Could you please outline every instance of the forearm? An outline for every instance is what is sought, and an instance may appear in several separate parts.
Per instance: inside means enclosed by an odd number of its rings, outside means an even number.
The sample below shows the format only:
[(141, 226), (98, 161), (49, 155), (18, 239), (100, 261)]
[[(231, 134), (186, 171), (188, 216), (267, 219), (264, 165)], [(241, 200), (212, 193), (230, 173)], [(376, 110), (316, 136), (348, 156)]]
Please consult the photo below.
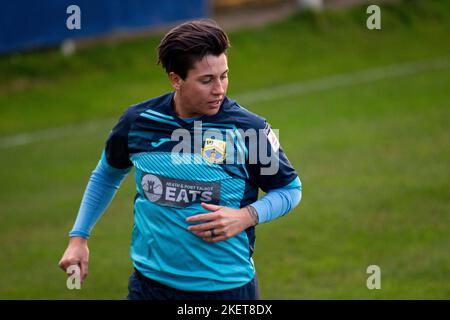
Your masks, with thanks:
[(296, 206), (300, 203), (301, 197), (301, 183), (298, 177), (296, 179), (286, 186), (281, 188), (271, 190), (263, 197), (251, 205), (257, 213), (258, 223), (264, 223), (276, 219), (292, 210)]
[(127, 169), (121, 170), (110, 167), (107, 163), (103, 154), (102, 158), (93, 172), (91, 176), (83, 197), (74, 226), (69, 234), (70, 237), (82, 237), (86, 239), (88, 238), (93, 227), (102, 215), (112, 200), (117, 190), (129, 171), (131, 170)]

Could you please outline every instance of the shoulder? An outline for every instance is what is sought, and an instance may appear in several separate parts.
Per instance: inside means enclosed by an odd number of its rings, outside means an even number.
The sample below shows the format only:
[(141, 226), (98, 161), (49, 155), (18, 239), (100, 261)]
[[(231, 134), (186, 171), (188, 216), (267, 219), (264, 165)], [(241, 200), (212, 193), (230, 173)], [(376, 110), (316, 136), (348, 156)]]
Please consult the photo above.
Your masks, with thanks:
[(241, 105), (236, 101), (226, 97), (224, 102), (224, 106), (223, 113), (224, 121), (229, 121), (233, 123), (237, 128), (244, 129), (253, 129), (257, 130), (266, 128), (267, 124), (266, 119), (259, 115), (250, 111)]
[(151, 110), (155, 112), (164, 113), (172, 98), (173, 94), (174, 93), (170, 92), (144, 101), (138, 103), (130, 106), (125, 110), (122, 116), (122, 120), (127, 122), (129, 124), (135, 122), (138, 117), (143, 113), (147, 111)]

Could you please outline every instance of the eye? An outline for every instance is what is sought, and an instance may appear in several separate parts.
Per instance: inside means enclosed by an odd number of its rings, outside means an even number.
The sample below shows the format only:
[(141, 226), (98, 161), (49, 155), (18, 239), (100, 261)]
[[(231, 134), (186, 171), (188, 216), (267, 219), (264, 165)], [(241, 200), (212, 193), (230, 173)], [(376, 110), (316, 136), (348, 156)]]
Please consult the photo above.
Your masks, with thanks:
[(204, 84), (208, 84), (212, 82), (213, 78), (211, 77), (204, 77), (199, 79), (200, 83)]

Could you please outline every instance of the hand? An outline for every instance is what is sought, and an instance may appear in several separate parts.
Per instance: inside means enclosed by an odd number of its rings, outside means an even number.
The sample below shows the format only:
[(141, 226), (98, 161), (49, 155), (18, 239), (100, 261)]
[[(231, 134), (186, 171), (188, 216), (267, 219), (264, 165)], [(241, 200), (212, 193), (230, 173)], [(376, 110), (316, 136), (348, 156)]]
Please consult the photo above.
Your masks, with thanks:
[(220, 206), (212, 204), (201, 203), (202, 207), (207, 210), (212, 211), (212, 213), (207, 213), (195, 215), (187, 218), (186, 222), (207, 221), (207, 222), (191, 226), (187, 229), (208, 242), (217, 242), (228, 239), (240, 233), (244, 230), (256, 224), (253, 219), (247, 208), (235, 209), (223, 206)]
[(59, 262), (59, 267), (66, 272), (67, 268), (72, 265), (77, 265), (80, 269), (80, 279), (83, 283), (87, 276), (88, 270), (89, 250), (87, 244), (87, 240), (81, 237), (71, 237), (68, 246)]

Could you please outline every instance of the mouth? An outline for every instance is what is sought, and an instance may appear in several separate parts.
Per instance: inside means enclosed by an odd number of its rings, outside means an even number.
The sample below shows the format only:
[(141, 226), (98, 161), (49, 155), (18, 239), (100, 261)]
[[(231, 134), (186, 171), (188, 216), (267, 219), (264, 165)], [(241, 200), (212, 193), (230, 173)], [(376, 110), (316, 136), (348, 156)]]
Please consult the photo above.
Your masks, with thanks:
[(208, 106), (209, 104), (210, 108), (216, 108), (220, 107), (220, 105), (222, 101), (222, 99), (215, 99), (217, 100), (208, 101)]

